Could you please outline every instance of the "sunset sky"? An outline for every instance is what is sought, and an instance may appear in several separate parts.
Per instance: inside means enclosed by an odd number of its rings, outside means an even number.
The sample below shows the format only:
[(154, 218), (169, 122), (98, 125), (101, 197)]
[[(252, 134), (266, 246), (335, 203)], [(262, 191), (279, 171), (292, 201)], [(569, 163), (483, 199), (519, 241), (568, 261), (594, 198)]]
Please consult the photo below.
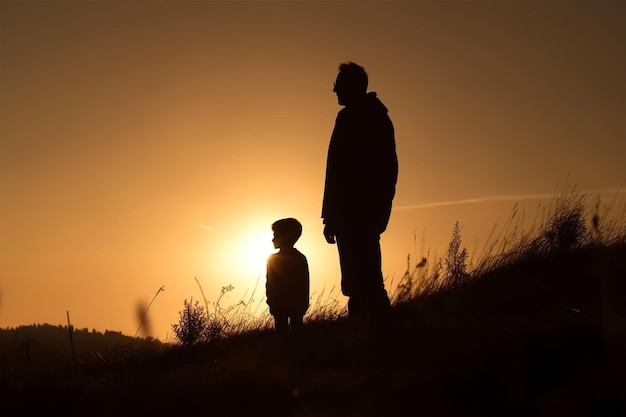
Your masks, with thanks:
[(222, 301), (233, 305), (257, 286), (256, 302), (263, 300), (265, 259), (272, 252), (270, 223), (282, 217), (297, 217), (305, 226), (297, 246), (309, 259), (313, 295), (340, 285), (337, 249), (324, 241), (320, 216), (327, 147), (339, 106), (332, 89), (339, 63), (353, 60), (366, 68), (371, 88), (387, 106), (395, 127), (400, 170), (394, 208), (388, 230), (382, 237), (384, 276), (398, 280), (405, 270), (407, 256), (443, 255), (456, 221), (461, 222), (464, 243), (470, 251), (483, 247), (492, 229), (505, 223), (516, 201), (530, 212), (570, 186), (609, 202), (626, 182), (626, 1), (254, 1), (0, 1), (0, 327), (38, 323), (65, 324), (68, 310), (76, 327), (136, 333), (136, 304), (149, 302), (161, 285), (165, 287), (149, 311), (155, 338), (167, 339), (186, 298), (203, 299), (194, 278), (199, 280), (209, 301), (215, 301), (223, 285), (236, 287)]

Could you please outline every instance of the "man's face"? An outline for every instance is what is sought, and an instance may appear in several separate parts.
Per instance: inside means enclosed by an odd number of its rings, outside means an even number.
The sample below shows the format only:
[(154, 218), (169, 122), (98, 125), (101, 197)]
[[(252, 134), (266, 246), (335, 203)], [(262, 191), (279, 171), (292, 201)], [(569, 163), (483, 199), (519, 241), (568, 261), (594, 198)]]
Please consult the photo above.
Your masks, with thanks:
[(333, 88), (333, 92), (335, 92), (337, 96), (339, 105), (348, 106), (355, 102), (359, 99), (362, 94), (354, 84), (354, 82), (350, 82), (350, 80), (346, 78), (346, 76), (340, 72), (338, 75)]
[(349, 104), (351, 94), (344, 76), (340, 73), (339, 73), (336, 80), (334, 84), (333, 90), (336, 94), (338, 99), (338, 104), (344, 106)]

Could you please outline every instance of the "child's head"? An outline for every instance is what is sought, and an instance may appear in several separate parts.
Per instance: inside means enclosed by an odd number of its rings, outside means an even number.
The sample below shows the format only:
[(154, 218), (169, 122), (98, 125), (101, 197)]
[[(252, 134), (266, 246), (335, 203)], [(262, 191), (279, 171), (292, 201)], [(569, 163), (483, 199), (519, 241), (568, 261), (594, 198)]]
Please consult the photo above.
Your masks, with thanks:
[(272, 224), (272, 229), (274, 233), (273, 243), (275, 248), (288, 247), (292, 247), (302, 234), (302, 226), (300, 222), (293, 218), (285, 218), (277, 221)]

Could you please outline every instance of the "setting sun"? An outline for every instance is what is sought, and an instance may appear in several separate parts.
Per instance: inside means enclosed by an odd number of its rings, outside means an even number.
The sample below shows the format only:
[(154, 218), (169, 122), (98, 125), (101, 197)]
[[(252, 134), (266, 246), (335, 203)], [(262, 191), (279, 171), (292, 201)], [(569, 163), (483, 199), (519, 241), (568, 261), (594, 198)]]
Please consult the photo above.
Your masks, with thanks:
[(208, 282), (208, 294), (216, 294), (222, 286), (233, 285), (235, 292), (228, 297), (236, 302), (244, 293), (256, 290), (258, 294), (264, 288), (266, 263), (267, 259), (274, 250), (272, 242), (271, 220), (261, 220), (255, 217), (253, 220), (243, 221), (235, 225), (228, 224), (205, 235), (205, 244), (200, 255), (205, 266), (202, 272), (203, 280)]
[(267, 227), (244, 232), (240, 236), (234, 237), (234, 245), (241, 248), (240, 254), (230, 258), (230, 262), (238, 267), (243, 272), (245, 276), (264, 276), (266, 267), (266, 263), (268, 256), (276, 250), (273, 248), (272, 239), (273, 235), (271, 230)]

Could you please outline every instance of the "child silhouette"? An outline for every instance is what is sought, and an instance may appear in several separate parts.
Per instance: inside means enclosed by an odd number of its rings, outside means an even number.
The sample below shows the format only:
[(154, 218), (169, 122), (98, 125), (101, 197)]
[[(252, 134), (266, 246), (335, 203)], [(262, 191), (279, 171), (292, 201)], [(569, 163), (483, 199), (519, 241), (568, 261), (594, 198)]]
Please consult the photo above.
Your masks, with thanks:
[(293, 246), (302, 234), (302, 225), (295, 218), (286, 218), (277, 221), (272, 224), (274, 235), (272, 240), (274, 247), (280, 249), (277, 253), (270, 255), (267, 261), (266, 290), (267, 303), (270, 309), (270, 314), (274, 317), (276, 333), (283, 336), (300, 331), (303, 325), (303, 317), (309, 306), (309, 272), (307, 258)]

